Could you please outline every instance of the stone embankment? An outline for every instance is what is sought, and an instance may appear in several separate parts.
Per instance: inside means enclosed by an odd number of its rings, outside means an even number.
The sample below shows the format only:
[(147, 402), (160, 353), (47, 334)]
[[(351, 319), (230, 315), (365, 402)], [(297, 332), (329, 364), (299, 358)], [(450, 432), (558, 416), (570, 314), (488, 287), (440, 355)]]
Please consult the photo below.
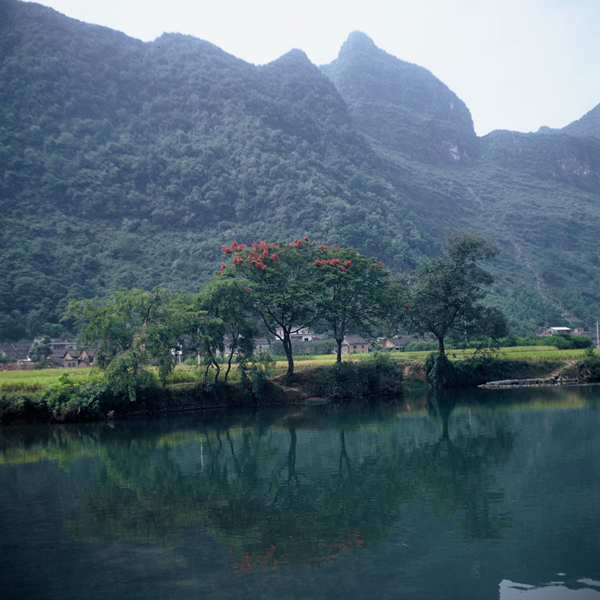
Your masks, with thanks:
[(493, 389), (497, 389), (519, 387), (550, 386), (561, 385), (575, 385), (585, 383), (585, 381), (578, 378), (571, 378), (563, 377), (559, 375), (556, 375), (549, 378), (523, 379), (513, 379), (489, 382), (478, 386), (480, 388)]

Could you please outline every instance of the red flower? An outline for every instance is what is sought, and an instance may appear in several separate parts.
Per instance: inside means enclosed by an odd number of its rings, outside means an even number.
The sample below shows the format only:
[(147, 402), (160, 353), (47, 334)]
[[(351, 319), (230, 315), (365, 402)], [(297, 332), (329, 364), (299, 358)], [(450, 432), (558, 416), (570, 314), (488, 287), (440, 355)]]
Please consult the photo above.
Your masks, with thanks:
[(237, 255), (238, 256), (235, 256), (233, 260), (233, 264), (236, 265), (243, 262), (243, 258), (241, 256)]
[(277, 261), (279, 260), (278, 257), (277, 253), (273, 253), (271, 257), (272, 260)]
[(254, 241), (253, 240), (252, 246), (255, 250), (258, 246), (258, 244)]
[(309, 238), (308, 237), (304, 237), (304, 241), (309, 242)]
[(222, 263), (221, 266), (220, 273), (223, 274), (224, 270), (226, 266), (226, 265)]
[(350, 260), (346, 260), (345, 262), (344, 260), (344, 266), (347, 268), (349, 268), (351, 265), (352, 264)]
[(408, 302), (406, 306), (408, 307), (406, 308), (410, 308), (410, 304)]
[(221, 249), (224, 253), (226, 257), (227, 256), (231, 250), (226, 246), (223, 245)]

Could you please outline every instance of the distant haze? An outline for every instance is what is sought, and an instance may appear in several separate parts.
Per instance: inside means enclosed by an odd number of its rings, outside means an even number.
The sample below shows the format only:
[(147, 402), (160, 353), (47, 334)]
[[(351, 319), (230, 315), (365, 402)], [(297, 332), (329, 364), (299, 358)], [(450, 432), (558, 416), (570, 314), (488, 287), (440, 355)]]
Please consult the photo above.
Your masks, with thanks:
[(153, 40), (164, 32), (180, 32), (203, 39), (244, 60), (257, 64), (270, 62), (293, 48), (301, 48), (316, 65), (332, 62), (350, 32), (357, 29), (369, 35), (378, 46), (396, 57), (425, 67), (446, 84), (466, 103), (472, 114), (477, 134), (483, 135), (494, 129), (534, 131), (544, 124), (558, 129), (579, 118), (600, 102), (600, 3), (596, 0), (395, 0), (373, 0), (362, 2), (335, 0), (306, 0), (293, 3), (282, 0), (195, 0), (171, 0), (167, 3), (150, 0), (41, 0), (43, 4), (76, 19), (109, 27), (146, 41)]

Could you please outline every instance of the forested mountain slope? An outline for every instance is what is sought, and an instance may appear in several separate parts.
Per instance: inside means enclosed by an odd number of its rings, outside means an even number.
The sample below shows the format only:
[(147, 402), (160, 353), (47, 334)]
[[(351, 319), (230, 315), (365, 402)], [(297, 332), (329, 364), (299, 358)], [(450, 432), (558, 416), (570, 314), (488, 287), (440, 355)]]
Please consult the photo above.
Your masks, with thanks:
[(306, 235), (318, 240), (356, 246), (397, 268), (414, 265), (427, 247), (415, 234), (406, 202), (381, 174), (381, 161), (353, 127), (346, 107), (335, 86), (297, 49), (263, 68), (248, 64), (203, 41), (179, 35), (165, 35), (148, 45), (104, 28), (83, 24), (36, 4), (0, 0), (0, 140), (2, 219), (0, 274), (0, 337), (7, 339), (61, 330), (55, 325), (69, 297), (101, 295), (109, 288), (167, 285), (194, 292), (219, 266), (223, 242), (288, 239)]
[(476, 138), (468, 109), (447, 87), (426, 70), (402, 61), (380, 50), (363, 34), (356, 32), (349, 37), (336, 60), (321, 69), (332, 78), (347, 104), (355, 126), (369, 138), (374, 149), (383, 158), (385, 176), (409, 202), (419, 231), (437, 235), (451, 226), (482, 232), (501, 247), (502, 255), (489, 267), (496, 279), (494, 302), (509, 314), (515, 331), (537, 331), (550, 323), (591, 326), (600, 314), (600, 263), (598, 233), (600, 225), (600, 138), (592, 136), (599, 112), (595, 109), (564, 130), (525, 134), (507, 131), (495, 131), (482, 138)]
[(319, 69), (298, 49), (261, 68), (231, 56), (208, 42), (172, 33), (147, 44), (108, 29), (78, 22), (34, 3), (0, 0), (0, 339), (9, 340), (62, 331), (57, 321), (69, 298), (103, 295), (109, 288), (167, 286), (193, 291), (219, 267), (222, 243), (285, 239), (307, 235), (317, 240), (355, 246), (380, 258), (396, 272), (412, 268), (425, 256), (438, 252), (440, 236), (451, 226), (482, 231), (501, 246), (502, 255), (492, 268), (498, 280), (494, 300), (507, 310), (517, 331), (534, 330), (547, 324), (582, 323), (589, 326), (600, 312), (598, 244), (600, 139), (559, 134), (496, 132), (478, 140), (466, 105), (430, 72), (381, 52), (364, 34), (352, 34), (333, 63)]

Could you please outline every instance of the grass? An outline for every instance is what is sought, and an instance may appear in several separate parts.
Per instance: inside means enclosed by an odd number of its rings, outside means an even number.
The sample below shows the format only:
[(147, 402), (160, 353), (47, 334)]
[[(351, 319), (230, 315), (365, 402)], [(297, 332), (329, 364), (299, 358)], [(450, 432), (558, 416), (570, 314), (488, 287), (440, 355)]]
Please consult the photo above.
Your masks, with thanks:
[(48, 369), (16, 371), (4, 371), (0, 372), (0, 392), (7, 392), (7, 393), (19, 391), (32, 392), (42, 391), (51, 385), (57, 382), (59, 377), (64, 373), (69, 373), (69, 378), (78, 383), (86, 383), (90, 381), (96, 381), (100, 380), (102, 376), (100, 372), (91, 368), (82, 368), (80, 369)]
[[(56, 382), (62, 373), (68, 373), (72, 380), (79, 383), (102, 380), (101, 371), (89, 368), (81, 369), (50, 369), (19, 371), (0, 371), (0, 393), (23, 392), (40, 392)], [(530, 361), (571, 361), (580, 359), (585, 355), (585, 350), (559, 350), (552, 346), (530, 346), (501, 348), (498, 356), (501, 358)], [(167, 381), (172, 384), (196, 383), (203, 377), (204, 367), (178, 365)], [(294, 357), (295, 370), (301, 371), (305, 369), (334, 364), (336, 358), (335, 354), (330, 355)], [(392, 357), (402, 362), (422, 362), (430, 352), (426, 351), (393, 353)], [(472, 349), (465, 350), (449, 350), (447, 354), (449, 358), (459, 360), (472, 356), (476, 352)], [(276, 360), (273, 376), (283, 375), (287, 369), (287, 360)], [(234, 364), (228, 378), (230, 383), (238, 383), (240, 376)], [(368, 354), (355, 354), (350, 356), (344, 354), (343, 361), (365, 359)], [(220, 379), (223, 380), (226, 364), (221, 369)]]

